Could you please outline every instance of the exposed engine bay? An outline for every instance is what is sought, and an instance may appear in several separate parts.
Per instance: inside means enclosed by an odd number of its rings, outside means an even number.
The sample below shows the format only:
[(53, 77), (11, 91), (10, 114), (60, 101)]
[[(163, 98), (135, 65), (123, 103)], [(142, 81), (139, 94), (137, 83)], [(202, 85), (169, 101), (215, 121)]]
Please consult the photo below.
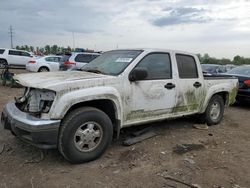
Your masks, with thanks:
[(25, 88), (24, 94), (23, 96), (19, 98), (15, 98), (16, 104), (16, 105), (21, 111), (26, 112), (27, 112), (36, 116), (38, 116), (42, 113), (48, 113), (50, 109), (56, 94), (54, 91), (42, 89), (29, 88)]

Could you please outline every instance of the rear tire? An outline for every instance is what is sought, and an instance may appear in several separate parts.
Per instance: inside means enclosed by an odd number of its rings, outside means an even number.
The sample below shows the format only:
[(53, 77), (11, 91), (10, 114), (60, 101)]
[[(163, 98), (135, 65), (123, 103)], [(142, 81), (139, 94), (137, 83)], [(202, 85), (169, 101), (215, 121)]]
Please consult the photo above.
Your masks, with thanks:
[(38, 72), (49, 72), (49, 69), (46, 67), (43, 67), (39, 68)]
[(2, 69), (6, 68), (6, 67), (8, 64), (6, 60), (4, 59), (0, 59), (0, 69)]
[(61, 154), (71, 163), (77, 164), (94, 160), (100, 157), (105, 151), (110, 144), (112, 140), (113, 134), (113, 127), (112, 123), (110, 119), (104, 112), (92, 107), (82, 107), (84, 108), (79, 108), (69, 113), (65, 118), (62, 123), (59, 134), (58, 147)]
[(223, 98), (219, 95), (214, 95), (210, 100), (207, 107), (205, 112), (204, 113), (201, 117), (201, 121), (206, 122), (208, 126), (219, 124), (222, 120), (224, 112), (224, 109), (225, 107)]

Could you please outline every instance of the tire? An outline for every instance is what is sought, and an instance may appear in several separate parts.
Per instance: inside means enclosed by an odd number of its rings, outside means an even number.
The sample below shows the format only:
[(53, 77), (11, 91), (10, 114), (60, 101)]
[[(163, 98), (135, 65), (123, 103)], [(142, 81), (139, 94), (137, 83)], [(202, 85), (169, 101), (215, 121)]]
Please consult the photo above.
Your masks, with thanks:
[(219, 95), (214, 95), (210, 100), (207, 107), (205, 112), (204, 113), (201, 117), (201, 119), (202, 121), (207, 123), (208, 126), (219, 124), (222, 120), (224, 112), (224, 109), (225, 107), (223, 98)]
[(71, 112), (66, 116), (62, 122), (59, 133), (58, 148), (60, 152), (69, 163), (77, 164), (94, 160), (100, 157), (105, 151), (110, 144), (112, 140), (113, 134), (113, 127), (112, 123), (110, 119), (104, 112), (92, 107), (82, 107), (84, 108), (79, 108)]
[(38, 71), (39, 72), (49, 72), (49, 69), (46, 67), (40, 67)]
[(0, 59), (0, 69), (4, 69), (8, 64), (6, 60), (2, 59)]

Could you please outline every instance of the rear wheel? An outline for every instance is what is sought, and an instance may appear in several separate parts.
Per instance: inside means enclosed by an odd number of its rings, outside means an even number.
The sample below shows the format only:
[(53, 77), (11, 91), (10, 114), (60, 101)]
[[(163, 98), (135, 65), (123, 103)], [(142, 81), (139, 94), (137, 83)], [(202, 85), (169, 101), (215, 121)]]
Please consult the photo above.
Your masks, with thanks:
[(214, 125), (220, 123), (223, 117), (224, 111), (224, 107), (225, 107), (223, 98), (219, 95), (214, 95), (210, 100), (207, 107), (205, 112), (204, 113), (201, 117), (201, 119), (207, 123), (209, 125)]
[(90, 161), (96, 159), (102, 155), (107, 148), (110, 143), (111, 143), (113, 135), (113, 126), (111, 121), (109, 117), (103, 112), (95, 108), (89, 107), (83, 107), (85, 108), (80, 108), (73, 111), (68, 114), (63, 121), (61, 126), (59, 135), (58, 148), (61, 153), (65, 158), (67, 160), (72, 163), (81, 163)]
[(46, 67), (43, 67), (39, 68), (38, 72), (49, 72), (49, 69)]
[(8, 64), (6, 60), (2, 59), (0, 59), (0, 69), (1, 69), (5, 68)]

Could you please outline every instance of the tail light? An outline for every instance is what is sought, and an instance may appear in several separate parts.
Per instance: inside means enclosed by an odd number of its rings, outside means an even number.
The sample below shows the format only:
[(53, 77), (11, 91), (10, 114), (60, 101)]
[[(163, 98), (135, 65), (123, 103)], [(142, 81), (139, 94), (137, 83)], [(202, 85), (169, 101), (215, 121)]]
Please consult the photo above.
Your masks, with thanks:
[(27, 63), (33, 64), (37, 62), (33, 60), (32, 60)]
[(67, 65), (76, 65), (76, 63), (74, 62), (69, 61), (65, 61), (64, 64)]
[(245, 80), (244, 83), (246, 86), (250, 87), (250, 80)]

